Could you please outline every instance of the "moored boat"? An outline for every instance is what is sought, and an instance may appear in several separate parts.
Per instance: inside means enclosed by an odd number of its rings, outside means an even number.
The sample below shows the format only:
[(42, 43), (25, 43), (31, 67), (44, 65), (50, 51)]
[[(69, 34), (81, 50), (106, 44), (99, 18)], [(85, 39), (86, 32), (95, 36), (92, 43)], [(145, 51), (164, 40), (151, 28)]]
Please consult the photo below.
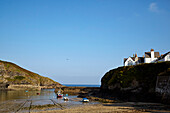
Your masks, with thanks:
[(63, 96), (63, 94), (57, 94), (57, 98), (62, 98)]
[(60, 89), (57, 93), (57, 98), (62, 98), (63, 96), (63, 94), (61, 94), (61, 90)]
[(70, 99), (67, 97), (63, 97), (64, 101), (68, 101)]
[(84, 98), (83, 97), (82, 102), (88, 102), (90, 101), (86, 98)]

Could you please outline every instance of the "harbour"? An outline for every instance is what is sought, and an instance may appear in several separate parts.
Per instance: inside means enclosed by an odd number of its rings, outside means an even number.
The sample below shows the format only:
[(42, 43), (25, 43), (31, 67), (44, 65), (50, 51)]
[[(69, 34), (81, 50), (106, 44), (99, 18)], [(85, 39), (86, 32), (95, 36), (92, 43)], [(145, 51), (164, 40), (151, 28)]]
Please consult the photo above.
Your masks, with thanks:
[(54, 91), (54, 89), (43, 89), (40, 91), (1, 91), (0, 94), (0, 112), (3, 113), (13, 112), (14, 113), (32, 112), (36, 112), (52, 110), (60, 110), (67, 109), (73, 107), (82, 106), (92, 104), (99, 104), (99, 102), (93, 102), (83, 103), (81, 100), (81, 98), (77, 98), (77, 95), (68, 95), (69, 100), (67, 101), (66, 101), (62, 98), (57, 98), (56, 94)]

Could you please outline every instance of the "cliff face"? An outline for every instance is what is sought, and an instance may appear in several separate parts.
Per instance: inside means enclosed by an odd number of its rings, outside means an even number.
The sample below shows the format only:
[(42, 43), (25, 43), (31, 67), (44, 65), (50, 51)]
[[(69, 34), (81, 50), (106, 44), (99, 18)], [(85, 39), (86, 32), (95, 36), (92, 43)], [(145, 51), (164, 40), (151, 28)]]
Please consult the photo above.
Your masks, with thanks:
[[(170, 76), (170, 62), (159, 62), (161, 63), (156, 63), (144, 64), (133, 66), (128, 66), (120, 67), (116, 69), (111, 70), (104, 75), (101, 80), (101, 86), (102, 92), (112, 92), (112, 94), (116, 93), (119, 95), (117, 96), (124, 96), (129, 93), (132, 95), (133, 94), (131, 93), (136, 94), (144, 95), (145, 98), (148, 93), (154, 93), (155, 91), (157, 76)], [(120, 95), (118, 94), (122, 94), (123, 95)], [(121, 93), (123, 92), (123, 94)], [(128, 99), (128, 96), (127, 97)]]
[(17, 65), (13, 63), (4, 61), (0, 61), (0, 84), (18, 85), (22, 85), (25, 86), (23, 85), (31, 86), (29, 85), (36, 86), (45, 86), (43, 87), (48, 88), (48, 86), (53, 87), (62, 85), (57, 82), (53, 81), (53, 80), (46, 77), (41, 76), (37, 74), (22, 68)]

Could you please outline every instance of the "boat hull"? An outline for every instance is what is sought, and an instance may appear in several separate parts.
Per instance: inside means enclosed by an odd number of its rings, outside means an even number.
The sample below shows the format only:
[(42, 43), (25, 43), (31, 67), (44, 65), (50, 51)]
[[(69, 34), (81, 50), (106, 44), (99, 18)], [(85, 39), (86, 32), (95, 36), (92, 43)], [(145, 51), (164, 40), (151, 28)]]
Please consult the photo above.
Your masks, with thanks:
[(63, 94), (57, 94), (57, 98), (62, 98), (63, 96)]

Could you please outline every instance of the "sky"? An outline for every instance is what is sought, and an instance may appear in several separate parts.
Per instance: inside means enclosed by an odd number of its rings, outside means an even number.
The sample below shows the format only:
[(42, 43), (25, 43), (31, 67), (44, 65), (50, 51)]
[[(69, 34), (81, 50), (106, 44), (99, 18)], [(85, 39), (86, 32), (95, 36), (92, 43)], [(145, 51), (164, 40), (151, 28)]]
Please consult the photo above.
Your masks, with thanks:
[(24, 68), (39, 74), (43, 76), (48, 77), (62, 84), (92, 84), (101, 85), (101, 79), (107, 71), (123, 65), (123, 59), (136, 53), (140, 56), (144, 56), (144, 52), (149, 52), (151, 48), (163, 54), (170, 50), (170, 0), (0, 0), (0, 60), (10, 61)]

